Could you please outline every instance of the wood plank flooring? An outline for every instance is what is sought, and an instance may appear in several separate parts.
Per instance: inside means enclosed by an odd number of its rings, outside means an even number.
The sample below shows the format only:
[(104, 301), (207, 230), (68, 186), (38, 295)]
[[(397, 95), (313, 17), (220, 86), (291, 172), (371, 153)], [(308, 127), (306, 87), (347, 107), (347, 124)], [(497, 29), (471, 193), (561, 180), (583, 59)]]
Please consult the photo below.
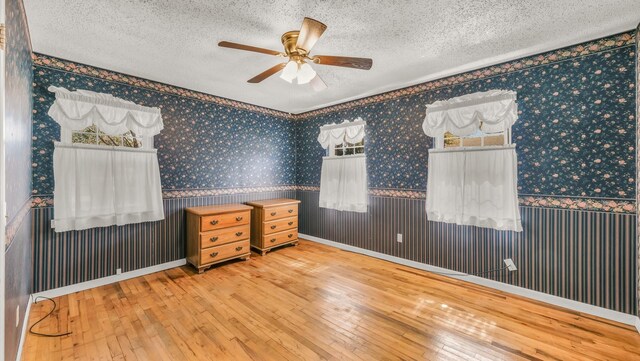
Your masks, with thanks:
[[(28, 335), (24, 347), (23, 360), (366, 360), (640, 360), (640, 335), (631, 327), (540, 303), (468, 283), (302, 240), (299, 246), (277, 250), (264, 257), (254, 256), (247, 262), (239, 261), (211, 269), (200, 275), (188, 266), (173, 269), (57, 298), (60, 309), (52, 318), (40, 324), (36, 330), (43, 332), (73, 331), (72, 336), (49, 338)], [(30, 324), (48, 312), (51, 304), (42, 302), (32, 306)]]

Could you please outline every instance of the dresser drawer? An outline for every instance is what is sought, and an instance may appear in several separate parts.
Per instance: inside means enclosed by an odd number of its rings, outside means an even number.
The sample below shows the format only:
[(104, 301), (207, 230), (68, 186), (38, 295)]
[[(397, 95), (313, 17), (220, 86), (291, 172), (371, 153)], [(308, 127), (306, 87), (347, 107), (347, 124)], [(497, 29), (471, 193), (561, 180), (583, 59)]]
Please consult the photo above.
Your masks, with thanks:
[(287, 217), (298, 216), (298, 204), (289, 204), (289, 205), (266, 208), (263, 208), (263, 220), (266, 221), (278, 219)]
[(268, 248), (292, 241), (297, 240), (298, 238), (298, 229), (291, 229), (291, 230), (263, 236), (263, 248)]
[(213, 247), (201, 250), (201, 264), (205, 264), (215, 262), (226, 259), (236, 257), (240, 255), (247, 254), (250, 252), (250, 244), (249, 240), (245, 240), (237, 242), (230, 243), (220, 246)]
[(223, 228), (231, 227), (240, 225), (249, 224), (250, 220), (250, 211), (245, 211), (247, 212), (229, 213), (216, 215), (206, 216), (201, 217), (201, 232)]
[(278, 220), (263, 223), (264, 230), (263, 231), (264, 234), (268, 234), (285, 231), (286, 230), (296, 228), (298, 227), (298, 217), (289, 217), (291, 218), (286, 218)]
[(201, 248), (206, 248), (221, 245), (246, 239), (250, 238), (250, 224), (245, 225), (227, 228), (206, 232), (200, 234), (200, 242)]

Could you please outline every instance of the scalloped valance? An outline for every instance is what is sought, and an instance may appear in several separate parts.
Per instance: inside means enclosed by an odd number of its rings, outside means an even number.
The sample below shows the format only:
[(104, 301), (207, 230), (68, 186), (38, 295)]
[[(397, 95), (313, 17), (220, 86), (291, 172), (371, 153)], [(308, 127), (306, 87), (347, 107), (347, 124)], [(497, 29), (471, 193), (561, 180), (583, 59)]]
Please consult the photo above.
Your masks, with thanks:
[(341, 144), (345, 141), (352, 144), (359, 143), (364, 139), (366, 122), (359, 117), (352, 122), (345, 120), (341, 123), (337, 124), (330, 124), (320, 127), (320, 133), (318, 137), (318, 141), (325, 150), (331, 145), (336, 145)]
[(426, 106), (426, 114), (423, 124), (424, 133), (432, 137), (440, 137), (449, 132), (457, 136), (464, 136), (472, 134), (479, 130), (481, 126), (484, 133), (495, 133), (507, 130), (514, 124), (518, 117), (516, 100), (517, 92), (505, 90), (491, 90), (484, 92), (479, 92), (432, 103)]
[(61, 87), (50, 86), (48, 90), (56, 94), (56, 100), (50, 108), (48, 113), (62, 128), (78, 131), (95, 124), (100, 130), (109, 135), (120, 135), (130, 131), (139, 136), (153, 136), (160, 133), (163, 128), (162, 116), (159, 108), (141, 106), (129, 101), (104, 93), (100, 93), (84, 90), (70, 91)]

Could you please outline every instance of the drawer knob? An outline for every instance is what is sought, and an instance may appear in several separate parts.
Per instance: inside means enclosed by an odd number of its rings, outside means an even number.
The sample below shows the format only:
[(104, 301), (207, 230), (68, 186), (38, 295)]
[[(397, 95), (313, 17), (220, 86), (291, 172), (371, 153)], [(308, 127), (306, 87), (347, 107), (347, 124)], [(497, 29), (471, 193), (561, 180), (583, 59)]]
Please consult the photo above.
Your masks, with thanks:
[(278, 213), (275, 212), (271, 212), (271, 216), (274, 216)]
[(237, 237), (238, 235), (238, 237), (242, 235), (244, 233), (242, 232), (237, 232), (235, 233)]
[(293, 211), (293, 209), (290, 209), (289, 208), (288, 213), (292, 213)]
[(244, 218), (241, 216), (237, 217), (236, 216), (236, 221), (240, 221)]
[(275, 239), (271, 239), (270, 242), (273, 243), (277, 240), (274, 238)]
[(288, 225), (290, 226), (295, 222), (288, 222)]
[(217, 220), (213, 220), (209, 223), (212, 225), (216, 225), (220, 222)]
[(214, 252), (209, 255), (213, 258), (217, 256), (218, 254), (218, 252)]
[(218, 237), (216, 236), (212, 237), (210, 239), (211, 242), (216, 242), (218, 239)]
[(289, 233), (288, 238), (292, 238), (293, 236), (293, 234), (290, 234)]
[(243, 246), (239, 246), (234, 249), (237, 251), (241, 251), (243, 248)]
[(273, 225), (269, 228), (274, 229), (276, 228), (276, 225)]

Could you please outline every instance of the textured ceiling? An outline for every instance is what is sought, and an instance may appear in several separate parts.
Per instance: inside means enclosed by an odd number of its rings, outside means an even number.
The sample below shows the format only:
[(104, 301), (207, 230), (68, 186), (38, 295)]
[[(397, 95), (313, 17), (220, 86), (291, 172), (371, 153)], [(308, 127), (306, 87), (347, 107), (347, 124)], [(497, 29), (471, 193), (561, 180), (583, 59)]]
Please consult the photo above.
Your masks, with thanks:
[[(314, 0), (307, 1), (255, 0), (218, 1), (200, 0), (24, 0), (34, 51), (186, 88), (292, 113), (298, 113), (414, 84), (452, 74), (632, 29), (640, 19), (638, 0), (509, 0), (479, 1), (475, 0), (367, 1)], [(330, 88), (316, 93), (308, 86), (290, 84), (274, 76), (259, 84), (249, 84), (245, 81), (279, 62), (282, 58), (216, 47), (219, 41), (226, 40), (282, 51), (280, 40), (281, 33), (298, 29), (304, 16), (316, 18), (328, 25), (328, 29), (312, 50), (316, 54), (373, 57), (373, 67), (370, 71), (313, 65)]]

